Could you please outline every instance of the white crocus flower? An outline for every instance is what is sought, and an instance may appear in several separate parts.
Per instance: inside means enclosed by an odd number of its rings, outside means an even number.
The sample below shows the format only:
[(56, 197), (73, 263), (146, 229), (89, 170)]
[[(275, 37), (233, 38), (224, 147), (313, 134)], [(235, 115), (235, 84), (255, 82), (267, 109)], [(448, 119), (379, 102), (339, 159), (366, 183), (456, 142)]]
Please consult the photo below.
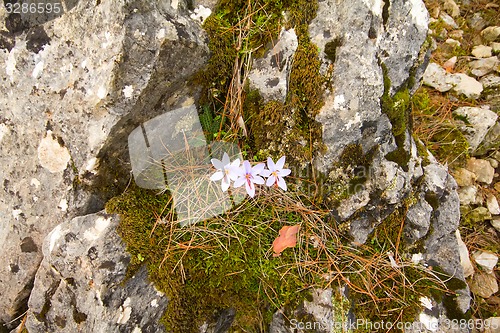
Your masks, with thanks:
[(286, 183), (283, 178), (291, 173), (291, 169), (284, 169), (285, 157), (286, 156), (282, 156), (275, 164), (272, 159), (268, 156), (267, 162), (268, 170), (263, 170), (262, 174), (264, 177), (268, 177), (266, 183), (267, 186), (277, 186), (286, 191), (287, 187)]
[(223, 156), (222, 161), (214, 158), (211, 161), (213, 165), (218, 171), (213, 174), (210, 178), (210, 180), (215, 181), (222, 180), (221, 185), (222, 191), (226, 191), (230, 186), (230, 182), (236, 180), (238, 176), (234, 170), (240, 166), (240, 161), (241, 160), (237, 159), (232, 162), (231, 163), (228, 154), (224, 152)]
[(265, 182), (263, 178), (259, 176), (264, 169), (265, 165), (264, 163), (260, 163), (252, 167), (249, 162), (250, 161), (245, 160), (240, 168), (236, 168), (232, 167), (231, 168), (238, 176), (234, 183), (235, 188), (239, 187), (245, 184), (246, 190), (250, 197), (254, 198), (255, 192), (255, 184), (264, 184)]

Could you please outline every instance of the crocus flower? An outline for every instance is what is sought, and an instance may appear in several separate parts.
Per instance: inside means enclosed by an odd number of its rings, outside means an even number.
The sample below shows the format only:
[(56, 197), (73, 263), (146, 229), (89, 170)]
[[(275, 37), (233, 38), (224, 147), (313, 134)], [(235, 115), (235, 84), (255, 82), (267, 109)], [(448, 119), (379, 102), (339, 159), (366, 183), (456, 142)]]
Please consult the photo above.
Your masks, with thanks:
[(254, 198), (255, 192), (255, 184), (264, 184), (265, 182), (263, 178), (259, 176), (264, 169), (265, 165), (264, 163), (260, 163), (252, 167), (249, 162), (250, 161), (245, 160), (240, 168), (236, 168), (230, 167), (238, 176), (234, 183), (235, 188), (239, 187), (245, 184), (246, 190), (250, 197)]
[(268, 177), (266, 183), (267, 186), (278, 186), (285, 191), (287, 190), (287, 186), (283, 178), (291, 173), (291, 169), (284, 169), (285, 157), (286, 156), (282, 156), (275, 164), (272, 159), (268, 156), (267, 163), (268, 169), (263, 170), (262, 174), (264, 177)]
[(223, 155), (222, 161), (214, 158), (211, 161), (213, 165), (218, 171), (213, 174), (210, 178), (210, 180), (215, 181), (222, 180), (221, 185), (222, 191), (226, 192), (230, 185), (230, 181), (236, 180), (238, 176), (233, 170), (236, 169), (240, 166), (240, 161), (241, 160), (237, 159), (232, 162), (231, 163), (228, 155), (225, 151)]

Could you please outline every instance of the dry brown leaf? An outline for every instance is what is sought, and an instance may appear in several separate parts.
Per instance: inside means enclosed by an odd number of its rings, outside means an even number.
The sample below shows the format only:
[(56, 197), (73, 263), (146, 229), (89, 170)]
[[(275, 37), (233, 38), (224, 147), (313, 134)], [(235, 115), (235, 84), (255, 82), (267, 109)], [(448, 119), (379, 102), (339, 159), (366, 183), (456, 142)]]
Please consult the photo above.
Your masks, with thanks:
[(296, 245), (297, 239), (296, 235), (299, 231), (300, 225), (295, 225), (293, 226), (285, 226), (281, 228), (279, 232), (279, 236), (273, 241), (273, 249), (274, 253), (273, 256), (276, 257), (280, 255), (283, 250), (289, 247), (293, 247)]

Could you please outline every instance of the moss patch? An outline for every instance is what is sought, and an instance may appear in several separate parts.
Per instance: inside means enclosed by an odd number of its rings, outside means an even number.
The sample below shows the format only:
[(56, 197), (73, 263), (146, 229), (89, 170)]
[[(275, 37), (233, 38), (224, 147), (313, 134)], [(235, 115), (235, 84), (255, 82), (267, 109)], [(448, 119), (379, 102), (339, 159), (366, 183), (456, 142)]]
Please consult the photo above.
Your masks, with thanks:
[[(357, 318), (378, 319), (396, 321), (409, 318), (420, 310), (419, 295), (426, 295), (438, 285), (422, 266), (409, 264), (409, 259), (401, 255), (404, 243), (400, 238), (407, 206), (395, 211), (373, 234), (368, 244), (353, 248), (348, 239), (343, 237), (329, 216), (329, 210), (313, 206), (296, 193), (273, 190), (264, 191), (253, 200), (248, 200), (224, 215), (207, 220), (193, 226), (181, 228), (176, 224), (169, 194), (157, 195), (147, 190), (131, 187), (127, 192), (109, 201), (106, 207), (107, 213), (121, 213), (119, 232), (132, 256), (129, 276), (142, 265), (147, 265), (150, 280), (169, 297), (169, 306), (163, 318), (164, 323), (171, 332), (191, 332), (224, 309), (233, 308), (237, 312), (231, 331), (258, 331), (267, 326), (276, 310), (285, 307), (288, 318), (293, 318), (292, 312), (302, 300), (308, 299), (310, 288), (349, 284), (349, 297), (353, 302)], [(272, 244), (282, 226), (301, 224), (297, 246), (287, 249), (278, 257), (272, 257)], [(387, 255), (391, 251), (402, 267), (396, 270), (391, 266)], [(335, 307), (344, 309), (346, 313), (336, 313), (335, 316), (345, 316), (348, 310), (341, 301)]]
[(422, 86), (414, 95), (412, 99), (412, 113), (415, 120), (415, 136), (421, 139), (427, 148), (437, 159), (440, 163), (446, 163), (452, 168), (458, 167), (464, 163), (469, 156), (469, 146), (467, 140), (457, 126), (457, 120), (452, 117), (451, 110), (455, 106), (447, 97)]
[(386, 158), (390, 161), (396, 162), (404, 171), (408, 172), (408, 163), (411, 157), (410, 152), (405, 149), (405, 144), (407, 132), (411, 130), (410, 125), (410, 96), (409, 91), (406, 85), (402, 87), (393, 95), (390, 94), (391, 84), (386, 66), (382, 63), (381, 65), (384, 78), (384, 92), (381, 98), (381, 109), (388, 117), (392, 126), (392, 132), (396, 141), (397, 149), (387, 154)]
[(322, 197), (315, 199), (320, 202), (324, 202), (328, 207), (336, 207), (344, 200), (364, 188), (364, 183), (368, 180), (370, 167), (378, 147), (376, 146), (366, 153), (360, 144), (350, 144), (344, 148), (339, 158), (339, 162), (335, 163), (327, 177), (320, 176), (320, 181), (323, 185)]
[(299, 44), (294, 57), (289, 80), (289, 89), (285, 103), (274, 101), (264, 102), (256, 91), (249, 92), (246, 102), (247, 120), (250, 129), (253, 148), (264, 157), (270, 156), (277, 157), (286, 154), (288, 163), (296, 170), (304, 169), (309, 166), (314, 154), (325, 150), (322, 141), (322, 125), (314, 119), (323, 105), (323, 96), (326, 80), (319, 72), (321, 64), (317, 47), (310, 41), (306, 25), (296, 26)]
[[(163, 319), (168, 328), (174, 332), (193, 332), (220, 310), (231, 308), (237, 310), (234, 326), (247, 330), (255, 330), (264, 323), (269, 323), (273, 313), (282, 306), (296, 307), (302, 296), (301, 292), (314, 285), (318, 277), (311, 274), (304, 274), (297, 263), (297, 251), (289, 248), (276, 258), (272, 257), (271, 245), (283, 225), (302, 224), (306, 216), (298, 210), (288, 209), (276, 204), (276, 198), (272, 194), (260, 197), (255, 201), (246, 201), (243, 205), (221, 217), (204, 221), (202, 225), (183, 228), (176, 226), (171, 208), (169, 195), (156, 195), (147, 190), (133, 188), (124, 194), (109, 201), (105, 209), (110, 213), (120, 213), (122, 217), (119, 229), (120, 235), (127, 245), (127, 251), (133, 254), (129, 274), (131, 274), (143, 264), (148, 266), (149, 276), (156, 286), (169, 297), (169, 307)], [(162, 218), (166, 223), (162, 223), (158, 218)]]

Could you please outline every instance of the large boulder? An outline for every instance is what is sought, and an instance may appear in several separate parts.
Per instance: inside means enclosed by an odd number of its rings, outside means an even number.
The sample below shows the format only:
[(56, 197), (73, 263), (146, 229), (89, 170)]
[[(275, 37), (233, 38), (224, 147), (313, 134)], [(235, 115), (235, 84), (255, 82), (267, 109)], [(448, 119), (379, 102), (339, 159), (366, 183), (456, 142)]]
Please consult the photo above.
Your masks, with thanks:
[(11, 30), (2, 37), (0, 60), (5, 65), (1, 71), (0, 99), (3, 106), (0, 118), (0, 144), (2, 194), (0, 198), (0, 261), (4, 263), (0, 268), (0, 325), (8, 322), (24, 312), (37, 269), (42, 259), (42, 240), (57, 225), (72, 218), (101, 210), (106, 199), (129, 180), (125, 176), (130, 170), (120, 173), (121, 164), (118, 160), (127, 161), (126, 139), (131, 130), (169, 105), (193, 104), (190, 94), (195, 93), (185, 81), (207, 61), (208, 53), (200, 20), (191, 20), (184, 1), (158, 3), (146, 1), (119, 2), (120, 1), (73, 1), (65, 6), (67, 12), (39, 21), (33, 16), (21, 16), (7, 13), (3, 5), (0, 10), (6, 28)]
[(45, 238), (42, 246), (44, 257), (35, 277), (34, 287), (29, 300), (29, 313), (26, 323), (29, 332), (164, 332), (164, 327), (158, 322), (165, 310), (168, 300), (147, 281), (147, 271), (143, 268), (131, 277), (126, 278), (127, 267), (130, 261), (130, 255), (126, 253), (125, 247), (116, 231), (119, 219), (115, 216), (98, 213), (75, 218), (59, 225)]
[(349, 149), (368, 158), (350, 157), (351, 161), (359, 161), (359, 165), (352, 165), (347, 171), (357, 170), (350, 176), (362, 174), (364, 182), (353, 195), (340, 201), (333, 209), (336, 219), (347, 224), (355, 243), (364, 243), (376, 227), (381, 224), (392, 211), (410, 198), (413, 202), (409, 206), (402, 237), (410, 244), (419, 244), (425, 264), (438, 268), (453, 277), (455, 296), (448, 297), (436, 307), (441, 315), (464, 313), (468, 310), (470, 300), (469, 291), (464, 280), (455, 233), (459, 223), (459, 201), (456, 182), (442, 166), (425, 149), (416, 149), (423, 144), (414, 141), (409, 114), (409, 97), (418, 87), (428, 62), (430, 52), (426, 43), (428, 15), (422, 1), (396, 2), (320, 1), (317, 15), (308, 28), (311, 40), (319, 47), (323, 74), (333, 67), (331, 79), (333, 89), (325, 91), (325, 103), (316, 119), (321, 123), (323, 131), (322, 139), (326, 147), (326, 153), (316, 159), (316, 167), (325, 174), (339, 174), (336, 170), (340, 159), (345, 158)]

